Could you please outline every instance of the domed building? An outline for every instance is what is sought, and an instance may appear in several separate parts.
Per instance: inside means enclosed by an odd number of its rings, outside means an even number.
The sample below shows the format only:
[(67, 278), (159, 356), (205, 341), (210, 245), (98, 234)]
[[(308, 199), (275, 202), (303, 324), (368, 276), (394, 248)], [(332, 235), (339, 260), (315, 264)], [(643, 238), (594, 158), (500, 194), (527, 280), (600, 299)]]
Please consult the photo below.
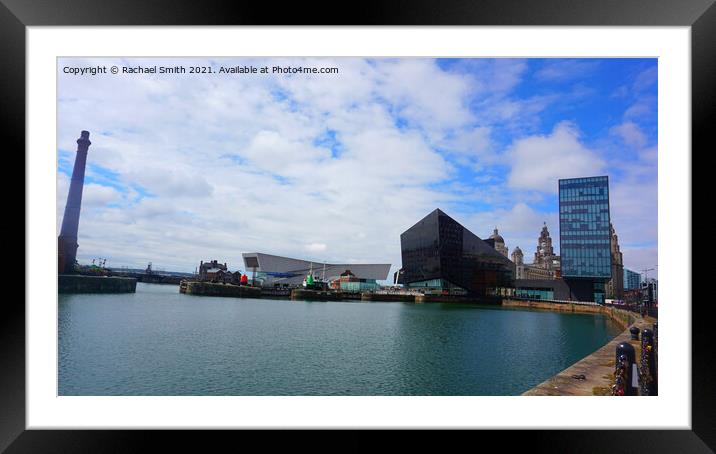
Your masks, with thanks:
[(496, 250), (506, 257), (508, 257), (508, 249), (505, 244), (503, 237), (498, 233), (498, 229), (495, 228), (492, 235), (488, 238), (494, 246), (495, 250)]

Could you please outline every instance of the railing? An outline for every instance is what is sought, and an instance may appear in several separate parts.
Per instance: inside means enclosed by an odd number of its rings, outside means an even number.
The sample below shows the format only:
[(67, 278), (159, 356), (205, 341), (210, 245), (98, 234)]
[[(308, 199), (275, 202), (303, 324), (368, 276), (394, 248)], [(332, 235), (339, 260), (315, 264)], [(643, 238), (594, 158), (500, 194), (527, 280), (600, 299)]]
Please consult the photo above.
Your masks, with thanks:
[[(616, 348), (616, 354), (614, 380), (612, 387), (612, 395), (616, 396), (631, 395), (653, 396), (658, 395), (658, 370), (657, 366), (658, 350), (657, 324), (655, 323), (652, 330), (645, 328), (641, 331), (641, 342), (640, 355), (638, 364), (634, 347), (627, 342), (622, 342)], [(640, 329), (633, 325), (630, 329), (632, 342), (639, 340)]]

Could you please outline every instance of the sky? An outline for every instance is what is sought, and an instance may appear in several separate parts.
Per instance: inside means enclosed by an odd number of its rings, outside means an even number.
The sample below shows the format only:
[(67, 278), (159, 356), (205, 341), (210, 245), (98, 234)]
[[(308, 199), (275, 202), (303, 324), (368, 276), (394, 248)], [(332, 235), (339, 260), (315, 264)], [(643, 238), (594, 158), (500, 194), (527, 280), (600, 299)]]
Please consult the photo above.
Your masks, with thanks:
[[(149, 261), (158, 270), (193, 272), (201, 259), (226, 262), (231, 270), (243, 270), (241, 252), (260, 252), (331, 263), (391, 263), (391, 274), (400, 268), (400, 234), (438, 207), (484, 240), (497, 227), (511, 253), (517, 245), (531, 263), (542, 225), (546, 222), (558, 253), (559, 243), (557, 183), (560, 178), (609, 175), (611, 214), (626, 268), (657, 277), (657, 59), (506, 59), (350, 58), (188, 59), (58, 58), (57, 232), (60, 228), (80, 130), (91, 131), (79, 232), (78, 260), (84, 264), (102, 256), (110, 267), (145, 267)], [(185, 66), (187, 74), (71, 74), (63, 68)], [(337, 74), (271, 73), (273, 67), (338, 68)], [(219, 74), (219, 67), (269, 67), (269, 74)], [(189, 66), (211, 66), (213, 74), (189, 74)]]

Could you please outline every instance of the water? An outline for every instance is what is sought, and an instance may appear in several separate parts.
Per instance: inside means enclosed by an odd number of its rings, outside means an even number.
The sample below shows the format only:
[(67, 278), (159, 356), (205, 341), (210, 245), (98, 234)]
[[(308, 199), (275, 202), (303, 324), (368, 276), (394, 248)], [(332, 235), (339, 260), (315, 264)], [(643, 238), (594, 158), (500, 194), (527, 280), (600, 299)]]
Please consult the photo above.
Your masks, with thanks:
[(178, 287), (138, 283), (136, 294), (59, 295), (59, 395), (518, 395), (588, 355), (622, 331), (605, 316), (494, 308), (474, 305), (340, 302), (323, 302), (205, 297), (179, 294)]

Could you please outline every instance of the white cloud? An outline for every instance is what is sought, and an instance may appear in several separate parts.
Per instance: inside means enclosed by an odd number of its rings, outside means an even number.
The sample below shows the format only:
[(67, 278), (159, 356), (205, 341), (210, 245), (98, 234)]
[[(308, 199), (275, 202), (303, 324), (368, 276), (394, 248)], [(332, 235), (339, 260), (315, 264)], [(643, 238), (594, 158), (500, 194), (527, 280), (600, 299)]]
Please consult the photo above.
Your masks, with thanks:
[(552, 134), (544, 136), (532, 136), (518, 140), (508, 149), (508, 154), (512, 167), (508, 181), (509, 187), (533, 190), (555, 193), (559, 179), (601, 174), (604, 170), (605, 162), (597, 154), (580, 143), (578, 133), (575, 127), (567, 122), (561, 122), (555, 126)]
[(535, 73), (535, 78), (547, 81), (562, 82), (578, 78), (583, 78), (587, 76), (599, 66), (600, 62), (589, 59), (548, 59), (544, 64), (541, 69)]
[(310, 243), (312, 244), (307, 244), (305, 247), (306, 250), (313, 253), (320, 252), (325, 252), (327, 249), (327, 245), (323, 243)]
[(641, 130), (638, 125), (631, 121), (627, 121), (610, 129), (610, 133), (619, 137), (629, 146), (637, 148), (641, 148), (645, 146), (647, 142), (646, 136)]

